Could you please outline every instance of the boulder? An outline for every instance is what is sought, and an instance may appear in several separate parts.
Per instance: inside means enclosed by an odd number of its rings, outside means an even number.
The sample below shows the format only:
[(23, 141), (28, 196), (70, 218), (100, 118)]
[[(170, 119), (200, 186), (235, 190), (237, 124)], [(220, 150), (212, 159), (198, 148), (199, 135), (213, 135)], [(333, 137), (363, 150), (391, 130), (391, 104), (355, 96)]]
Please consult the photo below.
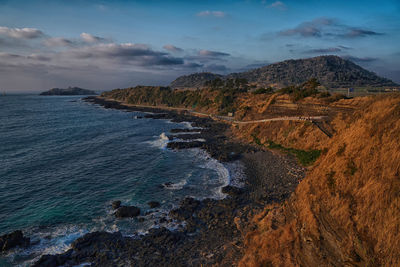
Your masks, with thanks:
[(133, 206), (121, 206), (116, 210), (115, 215), (118, 218), (137, 217), (136, 216), (140, 215), (140, 208)]
[(227, 194), (233, 197), (236, 197), (243, 193), (245, 191), (241, 188), (232, 186), (229, 185), (222, 188), (222, 193)]
[(156, 201), (151, 201), (146, 204), (148, 204), (150, 208), (155, 208), (160, 207), (160, 203)]
[(29, 246), (30, 242), (30, 238), (28, 238), (24, 237), (22, 231), (18, 230), (14, 231), (14, 232), (0, 236), (0, 251), (4, 252), (18, 246), (21, 247), (25, 247)]
[(112, 207), (114, 210), (119, 208), (121, 205), (121, 201), (117, 200), (118, 201), (113, 201), (112, 203)]

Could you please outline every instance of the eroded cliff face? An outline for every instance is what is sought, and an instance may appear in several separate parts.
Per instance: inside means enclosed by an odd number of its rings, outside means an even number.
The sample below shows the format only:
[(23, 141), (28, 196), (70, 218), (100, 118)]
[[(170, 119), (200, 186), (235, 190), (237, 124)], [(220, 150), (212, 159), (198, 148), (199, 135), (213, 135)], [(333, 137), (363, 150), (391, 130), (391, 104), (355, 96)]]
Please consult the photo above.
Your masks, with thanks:
[(246, 235), (246, 252), (239, 266), (400, 266), (400, 94), (382, 97), (368, 98), (361, 109), (354, 114), (351, 120), (336, 124), (336, 133), (333, 138), (327, 141), (328, 150), (318, 160), (286, 204), (266, 207), (264, 212), (253, 218), (257, 228)]

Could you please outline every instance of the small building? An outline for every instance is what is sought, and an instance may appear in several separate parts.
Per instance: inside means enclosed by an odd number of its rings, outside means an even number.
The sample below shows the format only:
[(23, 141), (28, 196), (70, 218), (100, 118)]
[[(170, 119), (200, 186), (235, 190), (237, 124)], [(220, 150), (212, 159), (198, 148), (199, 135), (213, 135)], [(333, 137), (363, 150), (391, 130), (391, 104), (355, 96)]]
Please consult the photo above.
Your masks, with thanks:
[(228, 115), (228, 117), (233, 117), (234, 115), (234, 113), (233, 112), (229, 112)]

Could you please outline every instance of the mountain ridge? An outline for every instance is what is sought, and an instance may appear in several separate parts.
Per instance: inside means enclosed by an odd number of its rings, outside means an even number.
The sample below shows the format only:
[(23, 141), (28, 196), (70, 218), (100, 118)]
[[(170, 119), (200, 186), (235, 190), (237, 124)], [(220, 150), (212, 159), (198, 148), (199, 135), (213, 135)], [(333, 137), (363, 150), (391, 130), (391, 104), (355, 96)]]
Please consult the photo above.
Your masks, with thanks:
[[(204, 82), (218, 78), (225, 79), (247, 79), (249, 82), (261, 87), (270, 87), (281, 88), (293, 85), (298, 85), (305, 82), (311, 78), (315, 78), (324, 86), (328, 88), (367, 87), (399, 86), (396, 83), (386, 78), (381, 77), (374, 73), (365, 69), (351, 61), (337, 56), (329, 55), (302, 59), (291, 59), (275, 63), (258, 68), (238, 73), (232, 73), (225, 76), (211, 73), (196, 73), (189, 75), (179, 77), (169, 84), (172, 88), (200, 87), (204, 86)], [(203, 81), (202, 86), (199, 83)]]

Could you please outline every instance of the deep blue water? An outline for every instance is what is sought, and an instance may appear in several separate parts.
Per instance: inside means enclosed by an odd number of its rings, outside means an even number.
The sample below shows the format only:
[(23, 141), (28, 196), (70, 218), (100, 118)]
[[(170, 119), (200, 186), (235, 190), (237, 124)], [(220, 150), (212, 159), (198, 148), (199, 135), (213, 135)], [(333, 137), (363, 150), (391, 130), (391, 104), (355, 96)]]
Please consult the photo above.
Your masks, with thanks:
[[(30, 249), (13, 251), (0, 259), (0, 265), (28, 262), (44, 253), (54, 253), (64, 251), (75, 238), (93, 230), (122, 231), (126, 236), (140, 230), (144, 231), (153, 225), (159, 216), (178, 204), (185, 196), (204, 197), (221, 197), (220, 187), (227, 182), (227, 171), (220, 163), (208, 158), (206, 154), (198, 150), (172, 151), (164, 148), (167, 141), (159, 136), (177, 127), (190, 127), (189, 124), (172, 123), (166, 120), (134, 119), (134, 116), (144, 114), (105, 109), (82, 101), (77, 97), (52, 97), (29, 95), (0, 96), (0, 235), (20, 228), (35, 244)], [(121, 200), (124, 204), (137, 205), (145, 211), (149, 210), (146, 202), (151, 201), (159, 201), (163, 205), (154, 213), (147, 216), (143, 224), (134, 219), (117, 220), (112, 214), (110, 203), (114, 200)], [(171, 189), (161, 185), (166, 182), (174, 183)]]

